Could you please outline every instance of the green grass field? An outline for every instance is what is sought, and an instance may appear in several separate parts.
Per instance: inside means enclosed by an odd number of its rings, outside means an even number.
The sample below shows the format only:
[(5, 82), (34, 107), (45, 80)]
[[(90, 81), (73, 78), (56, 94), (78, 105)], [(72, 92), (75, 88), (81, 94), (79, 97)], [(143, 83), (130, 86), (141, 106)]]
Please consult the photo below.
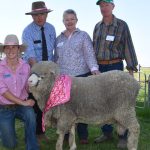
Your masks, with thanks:
[[(144, 105), (144, 97), (145, 91), (142, 87), (142, 89), (141, 89), (138, 97), (137, 106), (141, 106), (144, 108), (136, 108), (137, 117), (139, 121), (140, 125), (140, 134), (139, 141), (138, 150), (150, 150), (150, 107), (143, 107)], [(89, 144), (87, 145), (80, 145), (77, 137), (76, 136), (77, 146), (77, 150), (117, 150), (117, 145), (118, 139), (115, 129), (114, 132), (114, 138), (112, 141), (106, 142), (99, 144), (94, 144), (93, 142), (95, 137), (99, 136), (100, 135), (100, 131), (98, 126), (93, 125), (89, 125)], [(57, 138), (56, 131), (56, 129), (49, 129), (51, 128), (47, 129), (46, 134), (50, 139), (49, 144), (48, 144), (44, 141), (41, 142), (40, 146), (40, 150), (55, 150), (55, 146)], [(16, 125), (16, 129), (18, 141), (18, 146), (14, 149), (17, 150), (25, 150), (24, 135), (23, 124), (19, 121), (17, 121)], [(147, 74), (147, 77), (150, 73), (150, 68), (142, 68), (142, 70), (143, 74)], [(64, 150), (68, 150), (69, 148), (67, 144), (64, 144)], [(1, 142), (0, 144), (0, 150), (8, 150), (5, 148), (3, 148)], [(141, 81), (143, 81), (144, 81), (144, 75), (141, 75)], [(145, 83), (141, 82), (141, 86), (143, 87), (145, 85), (143, 84)], [(137, 74), (136, 73), (135, 77), (138, 78)]]

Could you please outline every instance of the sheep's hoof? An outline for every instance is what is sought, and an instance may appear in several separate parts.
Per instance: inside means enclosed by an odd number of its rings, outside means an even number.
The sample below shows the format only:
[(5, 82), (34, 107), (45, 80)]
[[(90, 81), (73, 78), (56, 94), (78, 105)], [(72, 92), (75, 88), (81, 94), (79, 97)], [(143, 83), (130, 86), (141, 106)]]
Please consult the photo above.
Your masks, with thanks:
[(117, 145), (117, 148), (122, 149), (128, 148), (127, 147), (127, 140), (123, 139), (119, 139), (119, 141)]
[(72, 148), (69, 149), (71, 150), (76, 150), (76, 147)]
[(74, 146), (70, 147), (70, 150), (76, 150), (77, 149), (76, 145), (72, 145)]

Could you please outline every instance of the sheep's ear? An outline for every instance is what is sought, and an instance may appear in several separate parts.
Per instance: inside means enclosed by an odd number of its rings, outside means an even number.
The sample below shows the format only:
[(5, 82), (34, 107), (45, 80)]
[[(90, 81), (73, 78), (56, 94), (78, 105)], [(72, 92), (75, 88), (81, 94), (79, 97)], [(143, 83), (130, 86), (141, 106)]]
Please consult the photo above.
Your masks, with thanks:
[(46, 62), (49, 64), (47, 64), (48, 68), (47, 67), (49, 74), (53, 74), (51, 75), (56, 76), (59, 74), (59, 68), (58, 64), (55, 63), (51, 61)]
[(46, 75), (41, 75), (38, 79), (38, 80), (42, 80), (45, 76)]
[(54, 75), (56, 75), (56, 70), (54, 69), (50, 69), (50, 73)]
[(55, 76), (59, 74), (59, 68), (57, 64), (55, 63), (53, 63), (50, 68), (50, 73), (54, 75)]

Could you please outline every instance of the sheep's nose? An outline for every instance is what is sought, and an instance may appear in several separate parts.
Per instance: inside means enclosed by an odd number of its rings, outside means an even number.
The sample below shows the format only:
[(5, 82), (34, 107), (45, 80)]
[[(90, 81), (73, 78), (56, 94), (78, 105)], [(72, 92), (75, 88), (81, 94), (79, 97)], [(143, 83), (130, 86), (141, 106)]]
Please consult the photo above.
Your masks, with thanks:
[(32, 83), (32, 80), (28, 80), (28, 83)]
[(32, 80), (28, 80), (29, 87), (30, 86), (31, 86), (33, 82)]

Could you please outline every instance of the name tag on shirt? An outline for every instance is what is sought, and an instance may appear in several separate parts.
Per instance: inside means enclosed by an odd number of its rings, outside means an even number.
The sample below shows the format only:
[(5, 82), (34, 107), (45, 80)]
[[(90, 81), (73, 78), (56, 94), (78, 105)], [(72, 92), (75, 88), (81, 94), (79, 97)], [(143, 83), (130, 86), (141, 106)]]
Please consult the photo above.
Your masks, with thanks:
[(115, 37), (116, 36), (108, 35), (106, 37), (107, 42), (108, 41), (114, 41)]
[(8, 78), (11, 77), (11, 74), (4, 74), (3, 76), (4, 78)]
[(34, 41), (34, 45), (35, 44), (41, 43), (41, 40), (38, 40)]
[(64, 43), (65, 42), (61, 42), (57, 44), (57, 47), (62, 47)]

